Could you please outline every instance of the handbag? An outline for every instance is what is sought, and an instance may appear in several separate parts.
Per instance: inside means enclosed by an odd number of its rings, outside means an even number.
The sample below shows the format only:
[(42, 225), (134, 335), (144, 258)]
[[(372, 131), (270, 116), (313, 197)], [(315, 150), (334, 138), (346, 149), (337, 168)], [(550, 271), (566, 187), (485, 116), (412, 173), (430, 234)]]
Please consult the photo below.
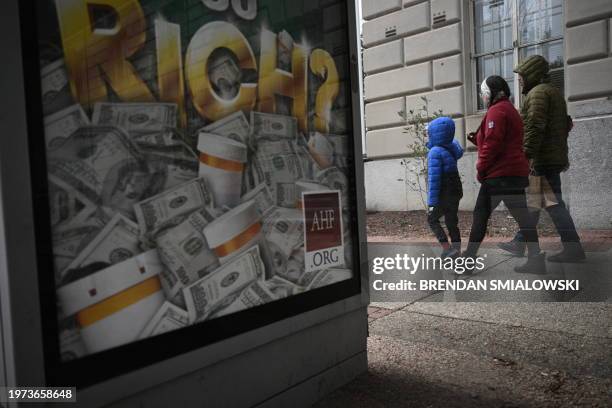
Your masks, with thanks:
[(558, 204), (557, 197), (545, 176), (533, 175), (529, 175), (529, 185), (526, 190), (527, 202), (529, 208), (544, 209)]

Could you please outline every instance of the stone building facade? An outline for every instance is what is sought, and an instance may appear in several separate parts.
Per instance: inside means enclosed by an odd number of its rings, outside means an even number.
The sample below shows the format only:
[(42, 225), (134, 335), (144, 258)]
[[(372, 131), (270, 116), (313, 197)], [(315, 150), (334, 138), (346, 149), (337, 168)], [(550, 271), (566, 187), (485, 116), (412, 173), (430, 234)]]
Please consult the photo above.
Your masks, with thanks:
[[(361, 0), (362, 22), (363, 91), (365, 121), (366, 189), (368, 209), (377, 211), (421, 209), (419, 194), (411, 186), (418, 164), (416, 159), (407, 159), (414, 136), (400, 113), (421, 108), (426, 97), (430, 111), (441, 110), (455, 120), (457, 130), (456, 137), (465, 147), (465, 134), (478, 126), (483, 114), (479, 101), (478, 85), (486, 75), (497, 74), (506, 78), (514, 92), (514, 105), (519, 106), (521, 97), (517, 79), (511, 69), (524, 57), (536, 53), (544, 55), (551, 63), (551, 79), (564, 91), (575, 125), (570, 137), (571, 169), (564, 174), (566, 199), (578, 225), (584, 228), (612, 228), (612, 181), (610, 177), (612, 166), (612, 60), (612, 0)], [(469, 210), (473, 208), (478, 185), (475, 179), (475, 151), (467, 145), (467, 155), (459, 162), (465, 193), (460, 209)]]

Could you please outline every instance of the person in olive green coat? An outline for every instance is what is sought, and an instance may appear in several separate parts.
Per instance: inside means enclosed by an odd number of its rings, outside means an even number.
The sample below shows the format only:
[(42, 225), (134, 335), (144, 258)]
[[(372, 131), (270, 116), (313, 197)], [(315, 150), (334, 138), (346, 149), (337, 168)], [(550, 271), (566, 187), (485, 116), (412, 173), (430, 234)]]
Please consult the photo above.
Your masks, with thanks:
[[(549, 82), (549, 64), (545, 58), (539, 55), (533, 55), (521, 62), (514, 71), (519, 74), (519, 80), (524, 97), (521, 109), (521, 114), (524, 124), (524, 149), (532, 170), (532, 174), (545, 177), (555, 195), (557, 204), (546, 208), (562, 240), (563, 250), (547, 259), (552, 262), (577, 262), (585, 259), (585, 254), (571, 216), (562, 198), (560, 173), (569, 169), (567, 138), (571, 127), (571, 119), (567, 114), (567, 105), (561, 92)], [(525, 251), (525, 241), (520, 231), (512, 241), (498, 245), (503, 249), (515, 255), (522, 256)], [(534, 212), (537, 222), (540, 213)]]

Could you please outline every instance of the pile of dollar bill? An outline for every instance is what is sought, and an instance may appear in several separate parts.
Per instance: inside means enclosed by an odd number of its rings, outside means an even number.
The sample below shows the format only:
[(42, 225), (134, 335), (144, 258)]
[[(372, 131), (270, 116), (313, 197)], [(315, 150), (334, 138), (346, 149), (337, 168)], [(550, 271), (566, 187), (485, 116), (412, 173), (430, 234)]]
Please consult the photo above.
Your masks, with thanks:
[[(90, 115), (71, 99), (64, 65), (61, 59), (43, 69), (43, 84), (50, 213), (56, 286), (60, 287), (152, 249), (157, 250), (164, 269), (159, 277), (167, 300), (139, 336), (145, 338), (351, 278), (350, 225), (345, 221), (346, 268), (304, 272), (304, 228), (296, 182), (305, 181), (341, 191), (345, 211), (349, 202), (347, 173), (348, 136), (301, 133), (294, 117), (253, 111), (247, 116), (241, 110), (196, 130), (230, 138), (247, 145), (248, 159), (242, 174), (241, 202), (254, 201), (261, 218), (263, 236), (273, 259), (273, 271), (267, 271), (259, 245), (243, 249), (235, 256), (221, 262), (204, 235), (204, 228), (232, 208), (217, 206), (206, 178), (198, 175), (197, 141), (177, 125), (179, 113), (176, 104), (96, 102)], [(65, 359), (77, 358), (86, 354), (74, 316), (64, 316), (59, 305), (61, 352)]]

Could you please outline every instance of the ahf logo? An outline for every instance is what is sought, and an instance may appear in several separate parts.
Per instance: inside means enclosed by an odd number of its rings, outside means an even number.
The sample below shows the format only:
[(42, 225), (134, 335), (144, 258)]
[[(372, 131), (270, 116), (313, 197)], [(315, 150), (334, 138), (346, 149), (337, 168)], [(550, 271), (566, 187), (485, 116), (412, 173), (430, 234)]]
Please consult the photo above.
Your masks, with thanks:
[(344, 264), (343, 232), (340, 191), (304, 192), (302, 198), (303, 204), (305, 244), (305, 270), (310, 271), (328, 268)]

